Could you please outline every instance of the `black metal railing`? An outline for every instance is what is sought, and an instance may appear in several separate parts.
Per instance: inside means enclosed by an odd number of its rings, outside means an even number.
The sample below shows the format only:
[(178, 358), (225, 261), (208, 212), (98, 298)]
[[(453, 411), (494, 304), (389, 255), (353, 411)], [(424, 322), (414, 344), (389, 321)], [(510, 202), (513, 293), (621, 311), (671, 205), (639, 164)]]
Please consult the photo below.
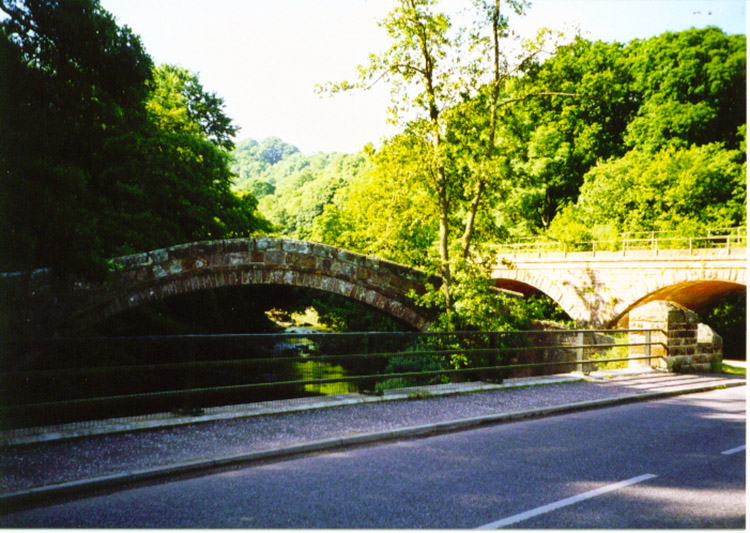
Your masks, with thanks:
[[(4, 371), (0, 376), (0, 427), (4, 429), (161, 412), (199, 413), (207, 407), (332, 394), (359, 393), (379, 394), (388, 389), (464, 381), (500, 382), (505, 378), (591, 370), (596, 365), (610, 365), (651, 358), (651, 330), (581, 330), (426, 333), (308, 333), (217, 335), (180, 335), (104, 338), (52, 339), (1, 344)], [(630, 349), (640, 345), (642, 355), (629, 357)]]

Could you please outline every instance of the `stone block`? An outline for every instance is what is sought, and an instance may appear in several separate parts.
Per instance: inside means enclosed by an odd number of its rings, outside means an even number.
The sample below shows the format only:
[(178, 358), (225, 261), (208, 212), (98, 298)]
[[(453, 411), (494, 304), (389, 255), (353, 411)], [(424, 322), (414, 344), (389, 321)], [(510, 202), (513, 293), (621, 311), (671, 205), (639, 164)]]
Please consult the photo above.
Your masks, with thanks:
[(229, 240), (225, 240), (223, 244), (223, 253), (236, 254), (240, 253), (245, 254), (255, 248), (255, 241), (248, 239), (233, 239)]
[(284, 258), (287, 265), (296, 269), (316, 269), (317, 259), (313, 256), (307, 255), (302, 253), (287, 251)]
[(361, 266), (365, 264), (367, 258), (364, 256), (350, 252), (341, 249), (337, 251), (337, 259), (343, 262)]
[(282, 246), (281, 241), (278, 239), (267, 237), (256, 238), (255, 245), (256, 250), (266, 251), (269, 250), (281, 250)]
[(149, 254), (152, 259), (153, 263), (160, 264), (158, 263), (163, 263), (169, 260), (169, 253), (168, 249), (158, 249), (160, 250), (155, 250), (149, 253)]
[(292, 252), (297, 254), (310, 255), (311, 244), (301, 241), (288, 240), (284, 240), (282, 243), (282, 250), (286, 252)]
[(723, 339), (706, 324), (700, 323), (697, 327), (697, 342), (700, 344), (705, 344), (710, 345), (715, 353), (721, 353), (723, 346)]
[(324, 273), (331, 273), (333, 266), (333, 262), (330, 258), (326, 258), (318, 256), (316, 256), (316, 269)]
[(250, 285), (261, 284), (263, 279), (262, 271), (254, 268), (251, 268), (242, 272), (241, 281), (242, 285)]
[(326, 259), (334, 259), (338, 257), (338, 249), (327, 245), (316, 243), (310, 243), (310, 254), (316, 257)]
[(270, 250), (265, 252), (264, 263), (270, 266), (280, 266), (285, 264), (285, 253), (281, 251)]
[(173, 260), (182, 260), (191, 257), (195, 256), (195, 252), (194, 248), (192, 244), (184, 244), (175, 246), (168, 249), (169, 253), (169, 257)]
[(329, 266), (327, 271), (338, 277), (343, 277), (349, 280), (354, 281), (358, 280), (358, 268), (354, 265), (349, 263), (335, 262), (331, 264), (329, 260), (323, 260), (328, 262)]

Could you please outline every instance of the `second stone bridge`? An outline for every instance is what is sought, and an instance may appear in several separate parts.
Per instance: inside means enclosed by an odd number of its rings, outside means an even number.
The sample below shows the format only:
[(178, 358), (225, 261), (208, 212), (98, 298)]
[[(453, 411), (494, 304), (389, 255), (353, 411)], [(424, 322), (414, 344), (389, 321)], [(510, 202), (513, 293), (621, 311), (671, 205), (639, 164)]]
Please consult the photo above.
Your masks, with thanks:
[(746, 292), (747, 251), (745, 247), (724, 247), (719, 248), (672, 250), (634, 250), (611, 252), (567, 252), (525, 253), (501, 252), (492, 275), (497, 287), (526, 295), (544, 293), (558, 303), (569, 316), (582, 326), (604, 327), (627, 326), (630, 311), (653, 301), (669, 301), (696, 312), (715, 300), (729, 294)]

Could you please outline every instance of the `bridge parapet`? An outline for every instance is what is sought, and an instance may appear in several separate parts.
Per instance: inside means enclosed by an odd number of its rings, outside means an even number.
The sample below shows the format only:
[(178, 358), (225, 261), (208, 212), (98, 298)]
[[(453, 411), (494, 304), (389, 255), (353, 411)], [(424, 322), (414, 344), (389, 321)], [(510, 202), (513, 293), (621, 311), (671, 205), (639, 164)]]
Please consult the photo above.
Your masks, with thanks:
[(527, 262), (538, 260), (545, 262), (563, 260), (572, 262), (581, 261), (592, 261), (601, 262), (612, 261), (616, 262), (631, 261), (663, 261), (676, 260), (684, 262), (705, 259), (715, 261), (727, 260), (732, 262), (747, 259), (747, 248), (736, 248), (726, 249), (708, 248), (706, 249), (685, 249), (637, 250), (615, 251), (604, 250), (594, 251), (522, 251), (516, 250), (498, 254), (505, 262), (517, 260)]
[(531, 238), (524, 238), (514, 242), (493, 245), (493, 251), (499, 255), (538, 254), (536, 255), (565, 254), (577, 252), (589, 252), (594, 255), (603, 252), (616, 252), (627, 255), (633, 252), (650, 252), (656, 255), (677, 251), (687, 250), (691, 253), (695, 250), (704, 250), (725, 251), (727, 255), (731, 254), (733, 249), (747, 249), (747, 227), (710, 229), (703, 235), (685, 236), (673, 231), (654, 231), (626, 233), (613, 240), (598, 240), (574, 242), (568, 242)]

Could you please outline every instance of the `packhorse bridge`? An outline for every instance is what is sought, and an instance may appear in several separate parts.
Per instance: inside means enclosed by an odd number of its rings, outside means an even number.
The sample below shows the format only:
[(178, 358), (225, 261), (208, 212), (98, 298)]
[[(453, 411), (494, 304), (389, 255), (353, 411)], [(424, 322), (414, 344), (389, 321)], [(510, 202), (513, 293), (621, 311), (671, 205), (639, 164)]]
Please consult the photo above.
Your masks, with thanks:
[(429, 276), (411, 268), (326, 245), (278, 238), (261, 237), (191, 243), (113, 259), (111, 276), (105, 282), (83, 282), (62, 286), (50, 279), (47, 271), (37, 271), (28, 276), (21, 274), (5, 274), (2, 279), (4, 286), (6, 314), (23, 314), (21, 326), (36, 335), (74, 335), (107, 318), (145, 303), (191, 292), (229, 286), (252, 285), (283, 285), (316, 289), (340, 295), (372, 306), (404, 322), (417, 330), (427, 329), (431, 316), (416, 307), (407, 295), (412, 290), (422, 293)]

